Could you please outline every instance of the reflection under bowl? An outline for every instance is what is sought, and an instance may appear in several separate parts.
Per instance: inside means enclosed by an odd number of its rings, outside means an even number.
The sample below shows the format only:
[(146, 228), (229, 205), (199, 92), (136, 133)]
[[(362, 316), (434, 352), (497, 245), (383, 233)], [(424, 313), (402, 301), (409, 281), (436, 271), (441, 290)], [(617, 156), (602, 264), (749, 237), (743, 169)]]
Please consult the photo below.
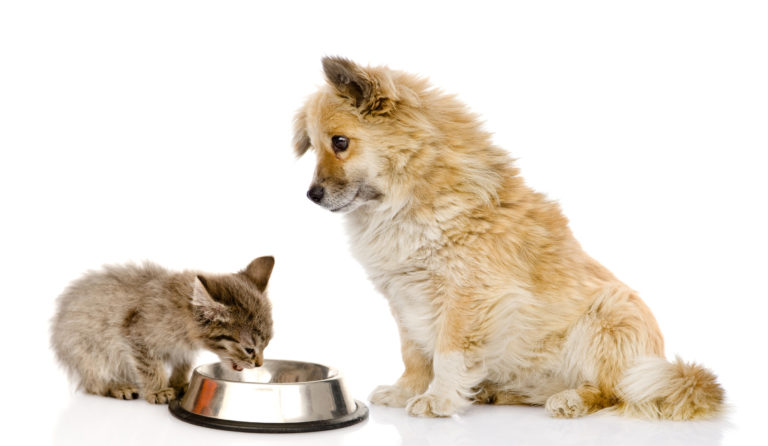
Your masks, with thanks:
[(194, 369), (188, 390), (181, 399), (172, 401), (169, 407), (174, 416), (184, 421), (207, 427), (252, 432), (303, 432), (333, 429), (347, 426), (366, 420), (369, 409), (361, 402), (353, 399), (344, 384), (343, 377), (334, 369), (319, 364), (281, 360), (266, 360), (261, 367), (244, 370), (240, 372), (220, 363), (207, 364)]

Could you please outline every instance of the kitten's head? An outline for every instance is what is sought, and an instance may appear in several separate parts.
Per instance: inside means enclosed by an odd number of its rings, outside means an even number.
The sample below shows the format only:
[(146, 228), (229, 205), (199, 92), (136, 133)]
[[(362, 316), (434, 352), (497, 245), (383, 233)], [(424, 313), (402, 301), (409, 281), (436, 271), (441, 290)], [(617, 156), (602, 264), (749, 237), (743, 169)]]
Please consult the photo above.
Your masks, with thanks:
[(223, 362), (229, 362), (236, 371), (261, 366), (264, 360), (263, 351), (272, 337), (271, 306), (266, 295), (266, 287), (274, 265), (274, 258), (269, 256), (255, 259), (243, 270), (236, 274), (224, 275), (197, 275), (194, 281), (191, 302), (203, 345), (208, 349), (218, 355)]

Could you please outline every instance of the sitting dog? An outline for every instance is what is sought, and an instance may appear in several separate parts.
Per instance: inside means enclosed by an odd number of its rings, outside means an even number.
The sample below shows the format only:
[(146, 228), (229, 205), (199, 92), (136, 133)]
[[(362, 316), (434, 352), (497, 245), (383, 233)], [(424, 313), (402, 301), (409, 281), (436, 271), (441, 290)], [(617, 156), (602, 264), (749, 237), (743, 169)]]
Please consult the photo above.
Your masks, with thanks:
[(321, 207), (346, 215), (352, 249), (379, 291), (387, 298), (398, 325), (405, 371), (396, 384), (377, 387), (370, 396), (371, 403), (400, 407), (417, 416), (449, 416), (472, 403), (542, 405), (554, 417), (577, 417), (603, 409), (645, 418), (683, 420), (712, 417), (722, 409), (724, 393), (713, 374), (702, 366), (664, 359), (663, 339), (654, 316), (638, 295), (581, 249), (558, 205), (526, 186), (506, 152), (494, 146), (477, 119), (458, 100), (431, 87), (425, 79), (383, 67), (362, 67), (344, 58), (332, 57), (322, 59), (327, 85), (309, 97), (295, 118), (294, 148), (299, 157), (312, 147), (317, 155), (317, 168), (307, 196)]

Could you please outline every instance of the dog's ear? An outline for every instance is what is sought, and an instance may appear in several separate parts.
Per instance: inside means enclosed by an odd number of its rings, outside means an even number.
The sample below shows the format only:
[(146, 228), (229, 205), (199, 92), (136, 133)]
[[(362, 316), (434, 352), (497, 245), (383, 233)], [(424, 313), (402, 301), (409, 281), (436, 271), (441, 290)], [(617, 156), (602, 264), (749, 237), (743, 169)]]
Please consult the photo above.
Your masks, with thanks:
[(389, 114), (394, 108), (397, 101), (397, 92), (388, 70), (381, 68), (364, 68), (345, 58), (337, 57), (326, 57), (321, 60), (328, 83), (335, 88), (339, 95), (351, 99), (353, 105), (359, 109), (362, 114), (375, 116)]
[(306, 119), (306, 113), (303, 108), (297, 112), (294, 118), (294, 133), (293, 140), (294, 150), (297, 157), (301, 157), (311, 146), (311, 141), (307, 132)]

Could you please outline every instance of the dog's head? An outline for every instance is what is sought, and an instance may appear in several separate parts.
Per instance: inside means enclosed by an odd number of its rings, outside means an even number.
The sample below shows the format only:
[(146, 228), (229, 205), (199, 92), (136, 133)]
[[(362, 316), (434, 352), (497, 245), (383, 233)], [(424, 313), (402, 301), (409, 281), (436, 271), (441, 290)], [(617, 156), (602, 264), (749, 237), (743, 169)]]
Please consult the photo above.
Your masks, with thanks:
[(311, 148), (317, 154), (317, 164), (313, 180), (307, 193), (309, 199), (329, 210), (336, 212), (350, 212), (366, 204), (385, 202), (397, 194), (395, 185), (407, 162), (417, 150), (416, 143), (421, 129), (411, 121), (417, 120), (413, 111), (418, 109), (419, 97), (416, 87), (423, 81), (383, 67), (362, 67), (346, 59), (327, 56), (322, 62), (327, 84), (308, 99), (295, 118), (294, 148), (298, 157)]

